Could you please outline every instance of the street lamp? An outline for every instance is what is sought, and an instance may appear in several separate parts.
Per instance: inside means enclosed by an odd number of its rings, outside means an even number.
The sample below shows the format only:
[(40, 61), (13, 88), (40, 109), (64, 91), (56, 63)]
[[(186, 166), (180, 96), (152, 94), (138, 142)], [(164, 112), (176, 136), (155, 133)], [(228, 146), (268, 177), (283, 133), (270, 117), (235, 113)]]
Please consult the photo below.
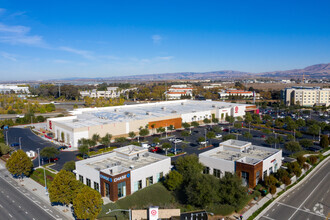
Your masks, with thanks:
[(177, 152), (176, 149), (176, 140), (174, 141), (175, 147), (174, 151), (175, 149), (175, 156)]
[(205, 133), (205, 148), (207, 143), (206, 136), (206, 129), (204, 129)]
[(38, 154), (38, 158), (39, 168), (40, 166), (40, 153), (39, 152), (40, 148), (37, 148)]
[(21, 138), (23, 137), (19, 137), (19, 145), (21, 151)]
[(124, 209), (117, 209), (113, 210), (109, 209), (109, 211), (105, 213), (108, 214), (112, 212), (120, 211), (124, 211), (129, 213), (129, 220), (131, 220), (131, 209), (126, 210)]
[(9, 144), (8, 141), (8, 131), (6, 131), (6, 140), (7, 146)]
[(46, 190), (45, 194), (48, 195), (47, 184), (46, 180), (46, 176), (45, 167), (44, 168), (44, 176), (45, 188), (45, 192)]

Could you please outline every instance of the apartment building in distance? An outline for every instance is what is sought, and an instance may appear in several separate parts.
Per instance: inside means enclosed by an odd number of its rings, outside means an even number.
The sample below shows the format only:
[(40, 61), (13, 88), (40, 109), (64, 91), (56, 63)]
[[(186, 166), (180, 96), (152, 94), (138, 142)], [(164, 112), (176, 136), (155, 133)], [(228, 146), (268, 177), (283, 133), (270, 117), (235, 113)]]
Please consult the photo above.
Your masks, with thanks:
[(286, 105), (290, 106), (291, 105), (311, 106), (318, 105), (322, 105), (329, 106), (330, 104), (330, 88), (312, 87), (307, 87), (299, 86), (301, 87), (297, 87), (285, 88), (282, 92), (282, 97)]
[(235, 173), (242, 178), (243, 185), (253, 188), (257, 185), (259, 181), (263, 180), (265, 176), (277, 171), (282, 166), (282, 151), (283, 150), (252, 145), (252, 143), (248, 142), (230, 139), (219, 144), (219, 147), (213, 149), (199, 154), (199, 161), (205, 166), (204, 171), (205, 174), (210, 174), (220, 178), (224, 176), (226, 172)]
[(30, 93), (29, 88), (28, 86), (12, 84), (0, 84), (0, 94), (4, 94), (14, 92), (12, 93), (20, 94), (18, 93), (22, 94), (26, 94)]
[(154, 153), (149, 153), (147, 149), (133, 145), (129, 145), (124, 147), (118, 148), (109, 153), (76, 162), (76, 169), (74, 170), (77, 180), (99, 192), (103, 197), (107, 197), (112, 201), (116, 201), (119, 199), (132, 194), (137, 191), (156, 183), (167, 174), (171, 171), (171, 158), (169, 157)]
[(179, 85), (172, 85), (166, 93), (167, 98), (172, 100), (175, 99), (181, 99), (182, 96), (188, 96), (192, 97), (193, 95), (192, 90), (193, 92), (193, 87), (191, 85), (181, 84)]

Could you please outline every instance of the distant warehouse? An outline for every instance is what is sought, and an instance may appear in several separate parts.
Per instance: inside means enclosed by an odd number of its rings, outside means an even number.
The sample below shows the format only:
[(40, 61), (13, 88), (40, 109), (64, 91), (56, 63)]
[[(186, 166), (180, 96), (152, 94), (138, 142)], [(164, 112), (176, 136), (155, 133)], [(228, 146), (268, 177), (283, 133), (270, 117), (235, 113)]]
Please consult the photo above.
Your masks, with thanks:
[(226, 115), (237, 117), (244, 116), (246, 111), (257, 112), (256, 106), (252, 105), (232, 103), (212, 101), (178, 100), (176, 101), (161, 102), (130, 105), (96, 108), (91, 108), (77, 109), (72, 112), (72, 116), (47, 119), (47, 129), (53, 132), (56, 139), (63, 141), (73, 147), (78, 147), (78, 140), (82, 138), (91, 138), (94, 134), (98, 134), (102, 137), (107, 133), (112, 134), (114, 138), (119, 137), (128, 136), (128, 132), (133, 132), (138, 133), (141, 127), (146, 127), (152, 131), (160, 127), (167, 127), (172, 125), (176, 129), (181, 128), (184, 122), (189, 123), (195, 121), (202, 122), (205, 118), (209, 119), (216, 118), (220, 120), (225, 120)]

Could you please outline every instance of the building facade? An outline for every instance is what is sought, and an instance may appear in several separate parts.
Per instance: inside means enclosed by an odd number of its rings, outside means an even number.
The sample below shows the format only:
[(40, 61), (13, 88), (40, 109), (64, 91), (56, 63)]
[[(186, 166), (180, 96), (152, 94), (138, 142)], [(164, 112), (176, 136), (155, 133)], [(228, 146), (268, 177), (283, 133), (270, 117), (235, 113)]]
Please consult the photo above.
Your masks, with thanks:
[(160, 181), (164, 176), (170, 172), (171, 168), (171, 158), (154, 153), (149, 153), (147, 149), (133, 145), (118, 148), (109, 153), (76, 162), (76, 168), (75, 170), (76, 178), (84, 184), (98, 191), (103, 197), (107, 197), (112, 201), (116, 201), (119, 199), (132, 194), (135, 192)]
[(170, 89), (166, 92), (166, 95), (168, 99), (182, 99), (180, 98), (184, 96), (188, 96), (192, 97), (193, 95), (192, 90), (193, 92), (193, 90), (192, 86), (183, 84), (181, 85), (172, 85)]
[(242, 178), (243, 184), (251, 188), (255, 187), (259, 181), (263, 180), (265, 176), (275, 172), (282, 166), (282, 150), (262, 147), (253, 145), (251, 143), (237, 140), (227, 140), (227, 141), (220, 143), (218, 147), (200, 154), (199, 155), (199, 161), (205, 166), (204, 173), (213, 175), (219, 178), (223, 177), (226, 172), (235, 173)]
[(0, 84), (0, 94), (12, 93), (11, 92), (18, 94), (16, 93), (26, 94), (30, 93), (29, 88), (28, 86), (17, 85), (11, 84)]
[(78, 140), (82, 138), (91, 138), (95, 133), (103, 137), (107, 133), (112, 134), (113, 138), (120, 137), (127, 137), (130, 132), (134, 132), (138, 135), (141, 128), (147, 127), (152, 134), (160, 127), (166, 128), (172, 125), (176, 129), (181, 128), (184, 122), (190, 123), (194, 121), (201, 122), (206, 118), (211, 120), (213, 117), (223, 121), (227, 115), (237, 117), (239, 116), (244, 117), (246, 111), (258, 112), (258, 110), (255, 105), (210, 101), (184, 100), (175, 100), (177, 101), (160, 102), (108, 107), (76, 109), (71, 112), (72, 116), (65, 117), (51, 118), (47, 119), (47, 130), (51, 131), (54, 135), (55, 139), (62, 141), (66, 144), (74, 147), (78, 147)]
[(318, 105), (322, 105), (329, 106), (330, 104), (330, 89), (328, 88), (312, 87), (290, 87), (292, 88), (287, 88), (283, 90), (282, 91), (282, 96), (284, 101), (286, 105), (290, 106), (291, 105), (311, 106)]
[(231, 96), (241, 96), (243, 98), (254, 98), (259, 99), (260, 97), (260, 95), (252, 91), (248, 91), (233, 89), (227, 89), (229, 90), (224, 90), (218, 93), (220, 99), (227, 99)]

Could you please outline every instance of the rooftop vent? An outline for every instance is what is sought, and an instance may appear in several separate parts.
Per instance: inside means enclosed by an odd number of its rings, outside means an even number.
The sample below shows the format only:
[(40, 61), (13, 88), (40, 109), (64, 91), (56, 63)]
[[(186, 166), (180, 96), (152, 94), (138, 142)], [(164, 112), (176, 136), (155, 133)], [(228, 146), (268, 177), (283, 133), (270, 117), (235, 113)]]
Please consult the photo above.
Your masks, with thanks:
[(182, 102), (181, 105), (184, 105), (184, 102)]
[(148, 111), (147, 110), (146, 115), (150, 115), (150, 112)]
[(117, 107), (116, 109), (114, 109), (115, 112), (119, 112), (118, 111)]
[(110, 174), (112, 175), (113, 174), (113, 170), (111, 168), (110, 170)]
[(164, 106), (160, 108), (163, 110), (166, 110), (166, 107)]
[(73, 119), (73, 122), (78, 122), (78, 119)]
[(217, 106), (213, 105), (211, 106), (214, 108)]
[(130, 169), (134, 169), (134, 165), (130, 165), (129, 169), (130, 167)]
[(171, 113), (177, 113), (177, 111), (173, 110), (172, 109)]
[(146, 153), (142, 156), (144, 157), (148, 157), (149, 155), (149, 153)]
[(133, 161), (137, 161), (138, 159), (138, 157), (133, 157), (132, 159)]

